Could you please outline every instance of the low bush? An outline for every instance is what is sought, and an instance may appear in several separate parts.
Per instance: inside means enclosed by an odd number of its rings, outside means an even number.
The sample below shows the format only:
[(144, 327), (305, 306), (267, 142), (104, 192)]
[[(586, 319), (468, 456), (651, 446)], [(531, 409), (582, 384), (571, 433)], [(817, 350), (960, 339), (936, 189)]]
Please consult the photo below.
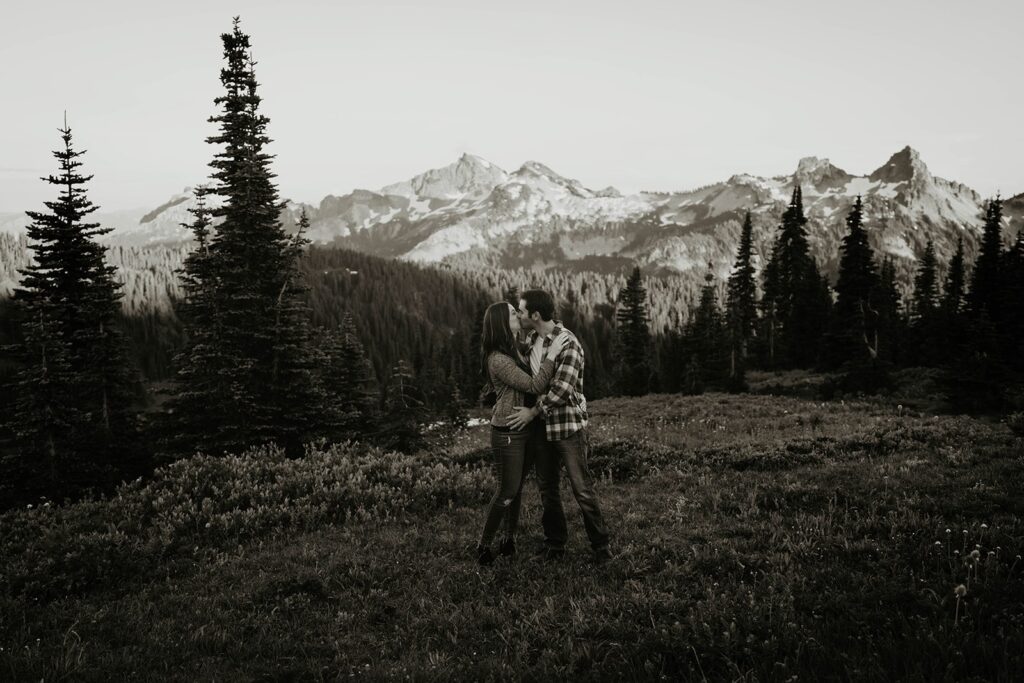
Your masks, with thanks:
[(239, 456), (217, 457), (198, 455), (157, 470), (148, 482), (135, 481), (119, 488), (108, 500), (89, 500), (62, 507), (47, 504), (5, 512), (0, 519), (0, 591), (5, 594), (49, 597), (80, 592), (104, 582), (114, 581), (141, 573), (178, 554), (232, 546), (275, 532), (308, 530), (353, 519), (361, 521), (385, 520), (410, 511), (423, 511), (453, 504), (482, 503), (493, 483), (489, 469), (387, 452), (361, 445), (349, 443), (311, 450), (301, 459), (287, 459), (278, 447), (261, 447)]

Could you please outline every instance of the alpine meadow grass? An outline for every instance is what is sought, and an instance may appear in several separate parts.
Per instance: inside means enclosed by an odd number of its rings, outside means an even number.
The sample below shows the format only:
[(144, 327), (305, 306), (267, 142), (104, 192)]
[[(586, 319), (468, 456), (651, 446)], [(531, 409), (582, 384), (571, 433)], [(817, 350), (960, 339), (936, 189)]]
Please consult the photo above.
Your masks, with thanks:
[(196, 456), (161, 469), (151, 480), (124, 485), (114, 497), (61, 507), (46, 503), (0, 515), (0, 680), (25, 680), (576, 680), (1014, 680), (1024, 665), (1024, 497), (1024, 441), (1006, 424), (921, 412), (880, 402), (821, 403), (795, 398), (709, 394), (697, 397), (663, 395), (593, 401), (591, 467), (613, 536), (614, 560), (592, 565), (577, 507), (566, 485), (562, 495), (570, 525), (570, 545), (563, 561), (540, 563), (528, 557), (540, 538), (540, 505), (534, 480), (527, 481), (519, 555), (480, 569), (472, 554), (492, 484), (486, 427), (432, 436), (431, 449), (403, 456), (355, 444), (311, 446), (305, 458), (289, 459), (272, 447), (233, 457)]

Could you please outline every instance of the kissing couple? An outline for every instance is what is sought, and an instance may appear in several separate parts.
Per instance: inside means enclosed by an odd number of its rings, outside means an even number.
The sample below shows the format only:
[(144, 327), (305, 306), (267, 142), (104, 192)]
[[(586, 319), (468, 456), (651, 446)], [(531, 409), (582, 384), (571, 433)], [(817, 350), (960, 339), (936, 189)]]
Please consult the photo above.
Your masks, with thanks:
[(490, 305), (484, 316), (481, 343), (482, 368), (496, 397), (492, 412), (490, 438), (498, 486), (488, 505), (484, 526), (476, 552), (478, 564), (489, 565), (496, 559), (491, 547), (500, 527), (504, 533), (497, 550), (501, 556), (514, 556), (523, 482), (531, 467), (535, 469), (542, 503), (544, 543), (537, 554), (540, 559), (555, 560), (563, 556), (568, 530), (560, 496), (560, 473), (563, 463), (575, 498), (580, 510), (596, 563), (610, 559), (609, 536), (587, 464), (590, 447), (586, 401), (583, 391), (584, 351), (577, 338), (555, 318), (554, 298), (545, 290), (531, 289), (521, 294), (517, 307), (505, 301)]

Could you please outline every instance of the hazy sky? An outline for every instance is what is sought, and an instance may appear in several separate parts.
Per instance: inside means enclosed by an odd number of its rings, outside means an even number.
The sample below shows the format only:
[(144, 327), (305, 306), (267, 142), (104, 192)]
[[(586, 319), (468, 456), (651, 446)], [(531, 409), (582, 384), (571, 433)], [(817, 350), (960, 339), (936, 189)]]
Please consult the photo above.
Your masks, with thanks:
[(91, 174), (90, 197), (106, 210), (156, 206), (187, 185), (203, 181), (214, 147), (205, 144), (222, 62), (220, 36), (238, 13), (252, 40), (282, 196), (309, 203), (359, 187), (373, 189), (454, 161), (463, 152), (475, 153), (511, 171), (532, 158), (593, 188), (679, 190), (710, 183), (740, 172), (768, 175), (791, 173), (802, 156), (827, 157), (850, 173), (867, 174), (908, 143), (917, 149), (933, 174), (965, 183), (984, 194), (1024, 192), (1024, 35), (1024, 2), (1009, 1), (707, 2), (633, 0), (627, 1), (362, 0), (224, 3), (212, 0), (157, 3), (99, 0), (34, 2), (5, 0), (0, 19), (0, 211), (32, 210), (54, 194), (37, 176), (51, 171), (64, 109)]

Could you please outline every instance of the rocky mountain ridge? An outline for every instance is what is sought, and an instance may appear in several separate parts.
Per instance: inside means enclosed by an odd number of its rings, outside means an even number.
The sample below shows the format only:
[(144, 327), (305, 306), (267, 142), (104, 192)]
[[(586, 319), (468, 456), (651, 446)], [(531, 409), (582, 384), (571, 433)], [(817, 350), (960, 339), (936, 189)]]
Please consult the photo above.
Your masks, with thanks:
[[(649, 273), (704, 273), (709, 263), (717, 277), (726, 278), (731, 267), (742, 217), (748, 209), (754, 216), (756, 250), (761, 261), (769, 252), (779, 219), (797, 182), (802, 188), (812, 250), (827, 272), (834, 271), (840, 241), (845, 231), (845, 215), (857, 195), (864, 197), (866, 224), (874, 249), (897, 259), (909, 270), (929, 238), (935, 242), (940, 263), (950, 257), (958, 237), (963, 237), (970, 256), (976, 248), (985, 199), (966, 185), (933, 176), (916, 150), (908, 145), (868, 175), (855, 175), (815, 156), (801, 159), (794, 173), (767, 178), (743, 173), (692, 191), (623, 193), (612, 187), (594, 191), (534, 160), (509, 173), (479, 156), (464, 154), (455, 162), (374, 191), (360, 189), (341, 196), (328, 195), (316, 206), (289, 202), (281, 220), (291, 230), (303, 208), (312, 220), (309, 236), (315, 243), (342, 246), (377, 255), (429, 263), (481, 263), (501, 267), (533, 266), (599, 270), (617, 269), (635, 261)], [(112, 243), (140, 245), (187, 241), (191, 190), (187, 188), (133, 223), (120, 216), (109, 238)], [(1024, 194), (1006, 201), (1006, 233), (1019, 231), (1024, 216)], [(0, 230), (12, 231), (12, 222), (0, 215)]]

